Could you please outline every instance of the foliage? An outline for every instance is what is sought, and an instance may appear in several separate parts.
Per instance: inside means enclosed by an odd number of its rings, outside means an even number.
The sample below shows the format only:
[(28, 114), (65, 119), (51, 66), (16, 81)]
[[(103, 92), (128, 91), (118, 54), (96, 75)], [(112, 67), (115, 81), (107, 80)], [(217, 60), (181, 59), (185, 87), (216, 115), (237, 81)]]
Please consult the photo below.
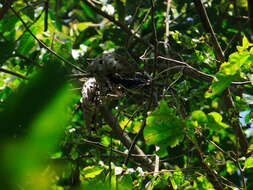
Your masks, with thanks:
[[(212, 0), (206, 1), (194, 0), (190, 1), (170, 0), (159, 1), (127, 0), (71, 0), (67, 1), (53, 0), (10, 1), (0, 0), (0, 6), (0, 138), (0, 176), (2, 189), (55, 189), (59, 190), (80, 189), (149, 189), (253, 189), (253, 134), (251, 126), (252, 122), (253, 88), (253, 47), (252, 36), (253, 28), (248, 23), (251, 1), (242, 0), (222, 1)], [(104, 97), (95, 104), (85, 104), (81, 91), (83, 84), (93, 77), (110, 88), (98, 94)], [(97, 73), (90, 68), (104, 53), (113, 52), (125, 57), (121, 59), (123, 71), (110, 73), (108, 67)], [(139, 84), (134, 89), (133, 81)]]

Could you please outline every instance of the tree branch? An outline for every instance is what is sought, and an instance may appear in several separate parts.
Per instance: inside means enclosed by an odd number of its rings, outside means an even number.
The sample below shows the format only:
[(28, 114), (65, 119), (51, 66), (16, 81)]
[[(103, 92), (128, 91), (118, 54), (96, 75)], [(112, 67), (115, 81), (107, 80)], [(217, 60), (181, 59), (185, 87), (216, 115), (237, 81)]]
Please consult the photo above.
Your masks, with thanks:
[[(132, 141), (129, 136), (125, 133), (119, 125), (117, 120), (113, 115), (111, 111), (111, 110), (108, 109), (106, 105), (101, 105), (100, 104), (99, 109), (103, 116), (105, 121), (109, 124), (113, 131), (120, 140), (124, 145), (128, 149), (129, 149), (132, 143)], [(153, 171), (154, 169), (154, 165), (152, 162), (137, 145), (134, 145), (133, 149), (133, 153), (141, 156), (137, 157), (136, 156), (136, 160), (141, 163), (142, 163), (143, 166), (150, 171)]]
[[(222, 95), (223, 100), (225, 104), (226, 110), (225, 114), (226, 113), (230, 113), (229, 116), (231, 120), (231, 125), (233, 129), (236, 136), (239, 140), (239, 143), (241, 147), (243, 155), (244, 154), (246, 154), (249, 146), (247, 139), (243, 132), (241, 125), (238, 119), (238, 114), (236, 111), (236, 109), (229, 89), (226, 89)], [(224, 62), (225, 58), (220, 46), (219, 46), (218, 42), (211, 25), (205, 9), (201, 1), (202, 0), (194, 0), (195, 5), (197, 9), (199, 12), (202, 23), (206, 31), (206, 32), (211, 34), (213, 46), (215, 51), (215, 54), (216, 58), (220, 63), (218, 66), (218, 70), (222, 62)]]
[(129, 27), (129, 30), (133, 29), (134, 25), (135, 22), (138, 16), (139, 11), (142, 4), (143, 4), (144, 0), (140, 0), (135, 12), (135, 13)]
[(0, 72), (2, 72), (10, 74), (18, 77), (23, 79), (27, 79), (29, 78), (25, 76), (15, 72), (2, 68), (0, 68)]
[[(221, 184), (219, 180), (218, 180), (216, 175), (214, 171), (210, 168), (209, 167), (207, 163), (205, 162), (203, 154), (201, 151), (200, 145), (196, 142), (196, 144), (192, 138), (187, 135), (188, 136), (186, 136), (189, 141), (194, 145), (196, 146), (196, 148), (197, 154), (199, 158), (201, 161), (202, 165), (206, 171), (207, 175), (207, 179), (211, 182), (216, 190), (223, 190), (224, 188)], [(195, 134), (196, 139), (198, 140), (198, 139)]]
[(224, 54), (218, 42), (217, 38), (211, 25), (205, 9), (203, 4), (202, 4), (201, 0), (194, 0), (195, 6), (198, 11), (200, 18), (204, 28), (208, 34), (209, 33), (210, 33), (215, 55), (218, 61), (220, 61), (219, 65), (220, 64), (223, 62), (224, 62)]

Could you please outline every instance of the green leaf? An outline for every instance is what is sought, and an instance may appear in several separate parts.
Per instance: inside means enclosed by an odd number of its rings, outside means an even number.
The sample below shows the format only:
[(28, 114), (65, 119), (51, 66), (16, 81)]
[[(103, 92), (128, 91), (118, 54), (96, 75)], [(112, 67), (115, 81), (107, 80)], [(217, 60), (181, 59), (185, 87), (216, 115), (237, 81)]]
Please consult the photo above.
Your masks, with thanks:
[(246, 153), (250, 153), (253, 152), (253, 144), (250, 144), (249, 149), (248, 147), (248, 152)]
[(106, 146), (108, 147), (110, 144), (110, 137), (106, 136), (105, 136), (101, 138), (101, 143)]
[(162, 149), (167, 146), (174, 147), (180, 143), (183, 140), (184, 136), (184, 128), (185, 124), (184, 122), (180, 117), (176, 116), (175, 111), (171, 108), (169, 108), (166, 101), (161, 101), (158, 108), (153, 113), (148, 116), (147, 121), (147, 125), (144, 130), (144, 138), (148, 145), (154, 144), (158, 145)]
[(253, 47), (251, 47), (250, 50), (250, 54), (253, 55)]
[(215, 95), (217, 95), (221, 93), (231, 84), (233, 77), (227, 76), (221, 73), (220, 72), (216, 79), (213, 80), (211, 85), (208, 91), (206, 91), (205, 96), (207, 98), (211, 97)]
[(251, 157), (247, 159), (246, 158), (245, 165), (244, 167), (247, 168), (253, 168), (253, 157)]
[(249, 42), (246, 36), (244, 36), (243, 39), (242, 46), (244, 50), (245, 50), (249, 47), (253, 45), (253, 44)]
[(251, 118), (251, 114), (250, 111), (247, 115), (246, 113), (244, 120), (246, 124), (248, 124)]
[[(22, 137), (22, 135), (27, 134), (26, 130), (28, 126), (31, 126), (32, 122), (35, 122), (35, 118), (39, 118), (38, 114), (42, 112), (44, 108), (46, 108), (55, 96), (59, 95), (58, 99), (62, 96), (62, 100), (67, 102), (62, 94), (63, 89), (65, 89), (65, 71), (64, 71), (56, 65), (47, 65), (42, 71), (32, 78), (27, 85), (23, 84), (17, 89), (15, 94), (14, 94), (6, 100), (6, 104), (3, 109), (0, 113), (1, 126), (0, 131), (0, 137), (3, 138), (3, 137), (7, 138), (15, 134), (19, 134), (19, 137)], [(52, 124), (48, 123), (48, 127), (44, 128), (44, 130), (48, 129), (53, 130), (53, 128), (47, 128)], [(40, 124), (46, 124), (43, 122), (49, 121), (48, 118)], [(55, 114), (50, 113), (52, 116), (58, 113), (56, 111)], [(57, 115), (57, 117), (62, 117), (62, 115)], [(45, 137), (50, 137), (47, 133)], [(65, 103), (58, 106), (64, 106)], [(47, 116), (50, 118), (50, 114)], [(59, 107), (55, 110), (58, 110)], [(38, 135), (42, 135), (42, 133)]]
[(51, 158), (54, 159), (58, 159), (62, 157), (63, 153), (64, 152), (58, 152), (51, 154)]
[[(36, 181), (42, 171), (42, 165), (45, 164), (49, 157), (50, 153), (55, 152), (55, 149), (64, 133), (63, 128), (68, 120), (68, 114), (66, 107), (70, 106), (73, 94), (69, 90), (65, 77), (65, 71), (54, 65), (51, 66), (44, 68), (42, 72), (34, 77), (29, 83), (28, 85), (23, 84), (16, 92), (13, 96), (9, 97), (6, 104), (0, 114), (1, 127), (0, 130), (1, 141), (5, 141), (7, 143), (1, 144), (2, 155), (1, 160), (1, 168), (11, 176), (11, 184), (20, 184), (25, 187), (26, 182), (22, 179), (29, 173), (32, 181)], [(39, 190), (44, 188), (40, 183), (32, 183), (33, 188)], [(16, 158), (18, 154), (19, 159)]]
[[(232, 64), (229, 62), (224, 62), (221, 66), (220, 70), (221, 70), (220, 72), (224, 73), (226, 75), (235, 75), (239, 69), (240, 69), (239, 64)], [(239, 63), (239, 59), (238, 62), (236, 63)]]
[(236, 52), (232, 54), (229, 56), (229, 60), (228, 62), (224, 62), (221, 66), (219, 73), (223, 73), (223, 74), (232, 76), (238, 74), (241, 70), (242, 67), (249, 69), (249, 65), (251, 64), (250, 57), (250, 56), (249, 52), (245, 51), (244, 51), (240, 53)]
[(9, 40), (14, 41), (15, 39), (16, 28), (16, 24), (20, 22), (18, 18), (14, 16), (12, 17), (4, 17), (1, 21), (0, 27), (0, 31), (4, 33), (3, 34), (7, 40)]
[(24, 14), (28, 16), (31, 20), (34, 20), (34, 16), (35, 10), (33, 7), (30, 6), (26, 8), (23, 12)]
[(4, 64), (5, 61), (11, 57), (13, 52), (15, 48), (15, 42), (4, 41), (0, 41), (0, 53), (1, 51), (0, 58), (0, 66)]
[(226, 168), (227, 172), (231, 175), (235, 173), (237, 169), (235, 165), (232, 161), (231, 162), (230, 160), (226, 162)]
[[(30, 33), (26, 32), (22, 37), (20, 41), (19, 42), (18, 48), (17, 51), (21, 54), (25, 55), (31, 53), (32, 49), (33, 51), (35, 47), (36, 49), (36, 44), (35, 40), (31, 35)], [(36, 33), (35, 29), (34, 31), (33, 29), (33, 33)]]
[(93, 22), (81, 22), (77, 24), (77, 28), (81, 31), (83, 31), (89, 27), (92, 23)]
[(83, 9), (85, 14), (89, 17), (92, 18), (96, 18), (96, 16), (92, 10), (84, 3), (83, 3), (81, 0), (80, 5)]
[(199, 124), (207, 122), (207, 118), (206, 114), (202, 111), (200, 110), (199, 110), (192, 112), (192, 113), (191, 117), (193, 121), (198, 121), (198, 123), (201, 123)]
[(253, 85), (253, 74), (248, 73), (247, 75), (252, 85)]
[(82, 171), (82, 175), (83, 174), (85, 178), (94, 178), (102, 172), (103, 172), (104, 168), (100, 166), (87, 166), (89, 167), (85, 167)]
[(214, 130), (217, 131), (221, 130), (222, 129), (230, 127), (226, 124), (222, 122), (222, 117), (219, 113), (215, 112), (212, 112), (208, 114), (208, 127), (209, 127)]

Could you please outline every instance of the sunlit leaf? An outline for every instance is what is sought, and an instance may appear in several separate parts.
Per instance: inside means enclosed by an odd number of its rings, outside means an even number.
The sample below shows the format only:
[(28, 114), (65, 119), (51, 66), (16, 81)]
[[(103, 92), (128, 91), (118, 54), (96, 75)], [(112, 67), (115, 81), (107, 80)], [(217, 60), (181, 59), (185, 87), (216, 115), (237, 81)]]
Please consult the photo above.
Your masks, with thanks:
[(85, 178), (94, 178), (102, 172), (103, 172), (104, 168), (100, 166), (87, 166), (89, 167), (85, 167), (82, 171), (82, 175), (83, 174)]
[(250, 80), (250, 81), (253, 86), (253, 75), (249, 73), (247, 75)]
[(220, 74), (217, 78), (213, 80), (212, 84), (209, 89), (205, 94), (205, 97), (208, 98), (221, 93), (231, 84), (233, 77), (230, 77), (223, 74)]
[(93, 22), (82, 22), (77, 24), (77, 28), (81, 31), (83, 31), (89, 27), (92, 23)]
[(191, 116), (192, 120), (197, 121), (200, 123), (205, 123), (207, 120), (206, 114), (202, 111), (200, 110), (199, 110), (192, 112), (192, 115)]
[(253, 157), (251, 157), (247, 159), (246, 158), (245, 165), (244, 167), (247, 168), (253, 168)]
[(235, 173), (237, 169), (237, 168), (233, 162), (231, 161), (227, 161), (226, 164), (227, 172), (231, 175)]
[(105, 146), (109, 146), (110, 145), (110, 141), (111, 141), (110, 137), (106, 136), (105, 136), (101, 138), (101, 143), (105, 145)]
[(249, 47), (253, 45), (253, 44), (249, 42), (246, 36), (243, 37), (243, 42), (242, 43), (243, 49), (247, 49)]
[(253, 104), (253, 96), (249, 94), (243, 93), (243, 97), (247, 104), (248, 103), (249, 104)]
[(208, 127), (209, 127), (214, 130), (218, 131), (222, 129), (230, 127), (228, 125), (222, 122), (222, 117), (219, 113), (215, 112), (212, 112), (208, 114)]
[(174, 111), (173, 109), (168, 107), (166, 101), (161, 101), (159, 104), (159, 108), (157, 109), (148, 116), (147, 121), (147, 125), (144, 130), (144, 138), (148, 145), (154, 144), (160, 146), (161, 148), (164, 147), (171, 146), (169, 147), (174, 147), (180, 143), (183, 140), (184, 136), (184, 122), (180, 117), (176, 116)]

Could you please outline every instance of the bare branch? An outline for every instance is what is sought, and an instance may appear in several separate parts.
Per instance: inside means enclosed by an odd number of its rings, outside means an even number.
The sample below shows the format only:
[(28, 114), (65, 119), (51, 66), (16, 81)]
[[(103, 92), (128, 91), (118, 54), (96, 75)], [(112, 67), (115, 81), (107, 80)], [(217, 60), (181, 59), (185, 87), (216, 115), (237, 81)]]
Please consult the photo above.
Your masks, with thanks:
[(209, 168), (208, 164), (205, 162), (203, 153), (201, 151), (199, 144), (194, 142), (194, 140), (193, 140), (187, 135), (186, 134), (187, 139), (195, 145), (197, 149), (195, 150), (197, 150), (197, 154), (199, 158), (201, 161), (202, 166), (203, 166), (206, 171), (207, 175), (207, 179), (212, 183), (215, 188), (215, 189), (219, 190), (223, 190), (224, 188), (220, 182), (217, 178), (216, 172), (213, 169)]
[(167, 56), (169, 53), (168, 47), (169, 35), (169, 26), (170, 14), (170, 10), (171, 0), (167, 0), (167, 7), (165, 21), (166, 26), (165, 31), (165, 38), (164, 45)]
[(10, 74), (18, 77), (23, 79), (27, 79), (29, 78), (25, 76), (18, 73), (16, 73), (12, 71), (2, 68), (0, 68), (0, 72), (2, 72)]
[(140, 1), (137, 7), (134, 15), (129, 27), (129, 31), (130, 30), (134, 27), (134, 24), (137, 18), (140, 8), (144, 1), (145, 0), (140, 0)]
[(194, 0), (194, 1), (196, 8), (197, 9), (200, 16), (200, 18), (202, 22), (203, 26), (207, 33), (210, 33), (214, 49), (214, 51), (215, 55), (220, 63), (219, 63), (220, 65), (223, 61), (224, 63), (224, 54), (219, 44), (216, 36), (210, 22), (205, 9), (203, 4), (202, 4), (201, 0)]
[(48, 14), (49, 4), (49, 0), (45, 0), (44, 7), (45, 12), (44, 23), (44, 31), (46, 32), (48, 29)]
[[(113, 115), (111, 111), (105, 106), (107, 105), (100, 105), (99, 108), (100, 111), (105, 120), (111, 127), (113, 131), (123, 144), (129, 149), (130, 147), (133, 143), (129, 136), (125, 133), (119, 125), (117, 120)], [(137, 158), (136, 157), (136, 161), (141, 162), (143, 166), (149, 170), (149, 171), (153, 171), (154, 169), (154, 165), (152, 162), (137, 145), (134, 145), (133, 148), (133, 153), (141, 156)]]

